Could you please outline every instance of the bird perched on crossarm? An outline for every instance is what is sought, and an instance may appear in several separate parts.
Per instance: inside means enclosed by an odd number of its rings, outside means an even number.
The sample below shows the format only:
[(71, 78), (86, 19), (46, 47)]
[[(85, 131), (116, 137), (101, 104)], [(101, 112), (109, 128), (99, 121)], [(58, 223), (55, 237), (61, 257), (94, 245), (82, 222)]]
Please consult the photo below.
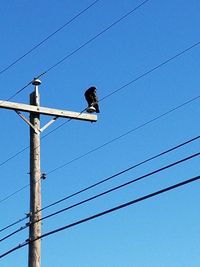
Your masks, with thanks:
[(98, 103), (98, 99), (96, 91), (97, 91), (96, 87), (93, 86), (91, 87), (85, 91), (85, 98), (88, 104), (87, 112), (91, 113), (94, 112), (98, 113), (100, 112)]

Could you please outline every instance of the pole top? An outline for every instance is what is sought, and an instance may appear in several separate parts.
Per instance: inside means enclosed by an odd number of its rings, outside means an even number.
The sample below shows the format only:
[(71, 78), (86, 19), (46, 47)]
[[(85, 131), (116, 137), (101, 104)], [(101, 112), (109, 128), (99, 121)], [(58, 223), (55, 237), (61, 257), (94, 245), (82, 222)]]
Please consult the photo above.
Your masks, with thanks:
[(41, 80), (40, 80), (36, 78), (34, 78), (34, 80), (32, 82), (33, 85), (40, 85), (41, 84)]

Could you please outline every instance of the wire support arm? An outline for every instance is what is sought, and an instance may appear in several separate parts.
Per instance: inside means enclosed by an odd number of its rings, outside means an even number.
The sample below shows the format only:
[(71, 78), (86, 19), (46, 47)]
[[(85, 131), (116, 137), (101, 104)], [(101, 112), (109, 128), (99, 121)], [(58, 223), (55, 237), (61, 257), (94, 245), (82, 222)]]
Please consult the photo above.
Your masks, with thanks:
[(29, 125), (35, 132), (35, 133), (39, 134), (40, 133), (40, 129), (38, 129), (26, 118), (23, 114), (22, 115), (20, 111), (16, 110), (14, 111)]

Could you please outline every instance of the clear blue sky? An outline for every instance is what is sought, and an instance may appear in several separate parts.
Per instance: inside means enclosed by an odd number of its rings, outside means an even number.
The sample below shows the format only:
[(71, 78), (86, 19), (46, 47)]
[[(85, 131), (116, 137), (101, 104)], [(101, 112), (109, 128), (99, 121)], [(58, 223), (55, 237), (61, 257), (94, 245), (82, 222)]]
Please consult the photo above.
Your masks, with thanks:
[[(43, 207), (51, 203), (172, 147), (199, 135), (200, 131), (200, 111), (199, 98), (180, 108), (144, 126), (140, 126), (200, 95), (200, 60), (200, 44), (192, 49), (100, 102), (100, 112), (97, 123), (74, 121), (67, 123), (42, 140), (41, 149), (41, 171), (48, 173), (46, 181), (42, 181), (42, 203)], [(68, 266), (75, 267), (196, 267), (200, 265), (200, 214), (199, 209), (200, 193), (200, 181), (193, 183), (153, 198), (47, 237), (42, 240), (42, 267)], [(92, 85), (96, 86), (101, 99), (157, 66), (200, 41), (200, 2), (196, 0), (175, 0), (165, 1), (151, 0), (41, 77), (42, 83), (40, 87), (41, 105), (80, 112), (86, 105), (83, 92)], [(36, 76), (47, 70), (143, 2), (142, 0), (100, 0), (83, 14), (9, 69), (0, 74), (1, 89), (0, 100), (8, 99)], [(92, 3), (92, 0), (62, 1), (48, 1), (2, 0), (1, 5), (0, 27), (1, 43), (1, 52), (0, 72)], [(8, 196), (29, 183), (29, 149), (3, 164), (2, 163), (29, 145), (29, 127), (12, 111), (0, 109), (1, 122), (0, 191), (1, 228), (23, 217), (29, 210), (29, 192), (28, 187), (2, 202)], [(44, 221), (42, 228), (43, 233), (47, 232), (179, 182), (200, 174), (199, 158), (197, 157), (144, 180), (117, 191)], [(102, 185), (75, 197), (43, 212), (44, 216), (144, 174), (198, 152), (200, 147), (198, 140), (171, 153), (132, 170)], [(26, 267), (28, 251), (26, 247), (16, 251), (0, 260), (1, 267)], [(26, 230), (0, 243), (1, 254), (29, 238)], [(33, 87), (29, 86), (13, 98), (13, 102), (28, 103)], [(66, 121), (60, 118), (55, 124), (42, 133), (42, 137)], [(24, 222), (1, 233), (0, 238), (25, 224)], [(44, 125), (49, 119), (42, 116), (40, 124)], [(115, 139), (116, 140), (96, 150), (95, 149)], [(76, 157), (82, 157), (70, 163)], [(64, 164), (66, 166), (53, 171)]]

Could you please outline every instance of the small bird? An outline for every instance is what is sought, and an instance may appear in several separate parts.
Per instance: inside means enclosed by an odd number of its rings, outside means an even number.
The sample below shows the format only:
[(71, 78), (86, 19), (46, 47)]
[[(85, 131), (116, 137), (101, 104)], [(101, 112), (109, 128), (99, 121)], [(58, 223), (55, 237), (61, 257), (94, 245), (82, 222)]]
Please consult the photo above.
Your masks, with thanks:
[(85, 91), (85, 98), (88, 104), (87, 112), (91, 113), (93, 112), (100, 113), (98, 102), (98, 98), (96, 92), (97, 91), (96, 87), (93, 86), (91, 87)]

